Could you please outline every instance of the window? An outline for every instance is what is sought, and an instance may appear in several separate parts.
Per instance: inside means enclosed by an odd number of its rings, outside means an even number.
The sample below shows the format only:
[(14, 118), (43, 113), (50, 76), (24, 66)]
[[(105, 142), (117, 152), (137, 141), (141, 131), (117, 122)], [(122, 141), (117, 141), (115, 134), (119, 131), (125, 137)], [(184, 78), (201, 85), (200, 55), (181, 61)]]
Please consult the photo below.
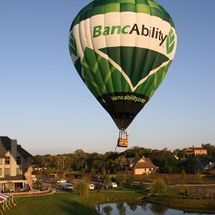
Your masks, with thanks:
[(5, 176), (10, 176), (10, 168), (5, 168)]
[(5, 164), (8, 165), (10, 164), (10, 157), (6, 157), (5, 160)]
[(21, 165), (21, 157), (19, 155), (17, 158), (17, 165)]

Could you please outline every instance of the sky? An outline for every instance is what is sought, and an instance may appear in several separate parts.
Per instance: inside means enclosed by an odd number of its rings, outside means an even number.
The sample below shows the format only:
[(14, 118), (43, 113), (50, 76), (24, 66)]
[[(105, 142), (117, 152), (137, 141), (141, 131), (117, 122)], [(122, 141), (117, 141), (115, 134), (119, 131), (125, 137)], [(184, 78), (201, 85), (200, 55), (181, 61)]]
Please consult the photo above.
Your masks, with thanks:
[[(107, 112), (101, 106), (82, 82), (74, 67), (69, 54), (68, 45), (69, 29), (72, 22), (79, 10), (92, 1), (88, 0), (39, 0), (35, 1), (23, 0), (0, 0), (0, 136), (7, 136), (14, 139), (32, 154), (53, 154), (70, 153), (77, 149), (82, 149), (87, 152), (97, 152), (101, 153), (114, 150), (118, 136), (118, 129)], [(156, 149), (167, 148), (173, 150), (177, 148), (185, 148), (193, 145), (198, 146), (205, 143), (215, 144), (215, 53), (215, 30), (214, 25), (215, 15), (214, 11), (215, 5), (215, 0), (207, 0), (207, 2), (192, 0), (156, 0), (167, 10), (174, 20), (178, 36), (178, 45), (176, 55), (165, 80), (148, 103), (135, 119), (128, 129), (129, 139), (129, 147), (137, 146)]]

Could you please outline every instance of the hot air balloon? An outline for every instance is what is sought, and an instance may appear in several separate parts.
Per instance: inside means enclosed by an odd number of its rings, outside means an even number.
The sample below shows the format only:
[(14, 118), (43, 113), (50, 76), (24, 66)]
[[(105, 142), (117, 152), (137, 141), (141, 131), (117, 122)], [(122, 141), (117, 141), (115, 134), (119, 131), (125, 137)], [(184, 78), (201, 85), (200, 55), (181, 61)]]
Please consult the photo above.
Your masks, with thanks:
[(82, 9), (75, 18), (70, 28), (69, 43), (69, 50), (76, 69), (83, 81), (102, 106), (108, 112), (119, 129), (120, 133), (117, 146), (121, 147), (127, 147), (128, 143), (126, 130), (136, 116), (150, 99), (163, 80), (175, 55), (177, 42), (177, 37), (174, 23), (171, 17), (161, 5), (152, 0), (95, 0)]

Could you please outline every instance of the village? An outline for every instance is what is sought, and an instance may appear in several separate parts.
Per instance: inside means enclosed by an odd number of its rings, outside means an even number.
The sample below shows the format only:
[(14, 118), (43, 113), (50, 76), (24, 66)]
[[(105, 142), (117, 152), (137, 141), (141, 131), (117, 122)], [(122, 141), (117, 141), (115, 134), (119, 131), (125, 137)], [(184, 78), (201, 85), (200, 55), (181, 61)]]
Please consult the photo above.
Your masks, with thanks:
[(155, 178), (159, 177), (163, 178), (166, 184), (211, 184), (215, 182), (215, 162), (214, 158), (215, 146), (208, 144), (198, 147), (194, 146), (180, 150), (178, 149), (173, 152), (166, 149), (160, 150), (147, 149), (136, 147), (129, 149), (122, 153), (114, 152), (108, 152), (104, 154), (92, 153), (87, 153), (80, 149), (75, 151), (74, 153), (58, 155), (39, 155), (33, 156), (19, 145), (17, 140), (2, 135), (0, 138), (1, 159), (0, 172), (0, 188), (2, 192), (14, 192), (29, 191), (40, 184), (40, 189), (44, 189), (43, 185), (47, 186), (47, 182), (52, 187), (60, 181), (69, 182), (78, 181), (77, 179), (87, 178), (93, 184), (98, 185), (98, 182), (102, 182), (103, 188), (114, 181), (120, 188), (125, 184), (135, 184), (151, 183)]

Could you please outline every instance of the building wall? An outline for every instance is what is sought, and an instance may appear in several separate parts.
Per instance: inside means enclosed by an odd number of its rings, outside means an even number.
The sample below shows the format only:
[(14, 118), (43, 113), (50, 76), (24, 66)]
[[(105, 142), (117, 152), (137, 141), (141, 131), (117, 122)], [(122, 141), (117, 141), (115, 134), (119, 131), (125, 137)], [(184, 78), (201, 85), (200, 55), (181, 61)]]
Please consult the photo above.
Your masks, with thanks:
[[(29, 168), (29, 162), (27, 162), (27, 165), (25, 164), (24, 159), (17, 150), (17, 140), (11, 140), (11, 151), (7, 151), (5, 155), (5, 158), (1, 158), (0, 161), (0, 178), (4, 178), (7, 176), (13, 176), (22, 175), (27, 168), (28, 166)], [(20, 158), (21, 163), (19, 164), (17, 164), (17, 158)], [(9, 164), (6, 164), (6, 161), (9, 157)]]
[(0, 158), (0, 178), (3, 178), (4, 176), (4, 167), (5, 159), (4, 158)]
[(16, 176), (17, 162), (16, 163), (17, 155), (17, 140), (11, 140), (11, 147), (10, 162), (10, 172), (11, 176)]
[(154, 170), (155, 172), (155, 169), (151, 170), (151, 168), (142, 168), (140, 169), (134, 169), (134, 174), (136, 175), (149, 174), (151, 174)]
[[(11, 175), (11, 153), (9, 150), (5, 155), (4, 163), (3, 167), (4, 171), (4, 173), (3, 177), (5, 177), (9, 175), (10, 177)], [(9, 159), (9, 165), (7, 162), (6, 164), (8, 157)]]
[(197, 155), (207, 155), (207, 150), (203, 149), (194, 149), (194, 154)]
[(185, 154), (188, 155), (207, 155), (207, 150), (203, 148), (191, 148), (189, 149), (185, 149)]

